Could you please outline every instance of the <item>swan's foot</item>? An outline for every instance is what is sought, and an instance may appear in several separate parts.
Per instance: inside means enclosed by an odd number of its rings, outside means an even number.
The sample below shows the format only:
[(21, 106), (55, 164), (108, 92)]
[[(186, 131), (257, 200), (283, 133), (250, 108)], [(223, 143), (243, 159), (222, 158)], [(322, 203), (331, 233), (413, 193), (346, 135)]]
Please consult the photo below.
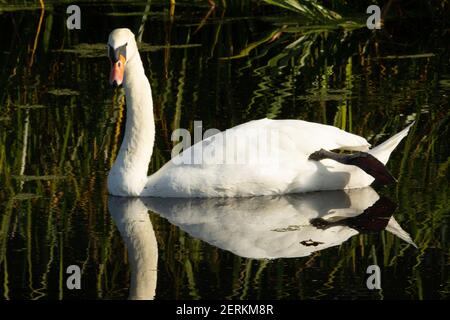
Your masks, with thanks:
[(326, 156), (327, 151), (323, 149), (319, 149), (321, 150), (315, 152), (311, 154), (310, 155), (308, 159), (311, 160), (315, 161), (319, 161), (327, 158), (327, 154)]
[(376, 181), (384, 185), (396, 182), (396, 179), (392, 175), (387, 169), (383, 163), (376, 158), (370, 154), (365, 152), (359, 152), (352, 154), (341, 154), (332, 152), (322, 149), (313, 153), (309, 156), (308, 160), (319, 161), (325, 159), (331, 159), (343, 164), (350, 165), (354, 165), (358, 167), (364, 171), (368, 174), (375, 178)]

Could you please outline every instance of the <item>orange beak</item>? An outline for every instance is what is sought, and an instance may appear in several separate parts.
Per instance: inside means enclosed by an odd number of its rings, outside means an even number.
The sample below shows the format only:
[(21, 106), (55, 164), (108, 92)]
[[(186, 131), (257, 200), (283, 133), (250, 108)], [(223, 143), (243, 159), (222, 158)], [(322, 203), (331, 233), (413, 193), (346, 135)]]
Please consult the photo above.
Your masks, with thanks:
[(119, 58), (116, 62), (112, 62), (111, 67), (110, 80), (110, 84), (115, 87), (116, 87), (120, 86), (123, 82), (124, 72), (124, 68), (126, 59), (123, 55), (119, 55)]

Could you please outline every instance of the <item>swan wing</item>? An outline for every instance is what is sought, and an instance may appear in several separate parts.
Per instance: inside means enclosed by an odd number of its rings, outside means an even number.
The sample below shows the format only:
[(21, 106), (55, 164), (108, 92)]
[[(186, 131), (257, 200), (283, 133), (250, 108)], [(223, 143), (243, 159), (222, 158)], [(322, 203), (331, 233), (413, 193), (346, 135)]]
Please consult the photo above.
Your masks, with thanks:
[(317, 164), (307, 159), (310, 154), (322, 148), (327, 150), (338, 149), (367, 151), (370, 145), (364, 138), (344, 131), (332, 126), (325, 125), (298, 120), (279, 120), (261, 119), (240, 125), (206, 138), (183, 151), (168, 162), (156, 173), (150, 177), (142, 196), (189, 197), (245, 196), (277, 194), (286, 193), (291, 189), (295, 191), (308, 191), (316, 185), (314, 184), (309, 188), (299, 184), (300, 177), (309, 177), (317, 171)]

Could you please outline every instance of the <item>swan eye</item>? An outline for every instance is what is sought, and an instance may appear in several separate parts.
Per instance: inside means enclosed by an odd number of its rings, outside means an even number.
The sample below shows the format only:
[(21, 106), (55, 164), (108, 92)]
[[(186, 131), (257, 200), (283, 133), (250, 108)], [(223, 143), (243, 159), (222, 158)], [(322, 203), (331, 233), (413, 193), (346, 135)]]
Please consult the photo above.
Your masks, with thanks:
[(124, 44), (124, 45), (117, 48), (116, 51), (116, 55), (118, 59), (121, 55), (122, 56), (126, 59), (126, 49), (127, 43)]
[(108, 45), (108, 53), (110, 60), (114, 63), (118, 62), (121, 55), (122, 56), (126, 59), (126, 49), (127, 43), (115, 49), (110, 45)]

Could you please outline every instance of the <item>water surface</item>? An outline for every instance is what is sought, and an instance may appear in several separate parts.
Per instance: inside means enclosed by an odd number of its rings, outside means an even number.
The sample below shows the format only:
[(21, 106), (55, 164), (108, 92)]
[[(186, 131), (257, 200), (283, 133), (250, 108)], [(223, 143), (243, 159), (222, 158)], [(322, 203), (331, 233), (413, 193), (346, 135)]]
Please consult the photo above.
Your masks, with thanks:
[[(106, 56), (106, 39), (112, 28), (127, 26), (138, 32), (145, 10), (145, 3), (82, 6), (82, 30), (67, 31), (65, 5), (48, 2), (41, 20), (40, 8), (0, 7), (1, 48), (0, 59), (0, 295), (5, 299), (122, 299), (153, 296), (157, 299), (402, 299), (446, 299), (450, 295), (449, 202), (449, 167), (450, 27), (438, 19), (400, 17), (387, 21), (383, 29), (375, 33), (361, 26), (364, 16), (352, 18), (353, 23), (313, 23), (274, 8), (218, 8), (204, 21), (210, 7), (204, 4), (177, 6), (172, 20), (166, 4), (153, 0), (143, 28), (141, 54), (153, 91), (157, 137), (149, 173), (154, 172), (170, 159), (172, 130), (182, 127), (193, 131), (194, 120), (203, 120), (203, 129), (216, 128), (221, 130), (261, 117), (301, 119), (334, 125), (367, 138), (374, 146), (416, 120), (408, 137), (394, 152), (388, 166), (399, 182), (389, 187), (374, 186), (355, 195), (345, 192), (240, 200), (215, 200), (179, 202), (143, 199), (116, 199), (107, 195), (106, 177), (120, 146), (125, 122), (124, 92), (108, 87), (109, 63)], [(82, 269), (82, 290), (66, 289), (66, 267), (75, 264)], [(380, 265), (382, 290), (367, 290), (366, 283), (368, 265)]]

